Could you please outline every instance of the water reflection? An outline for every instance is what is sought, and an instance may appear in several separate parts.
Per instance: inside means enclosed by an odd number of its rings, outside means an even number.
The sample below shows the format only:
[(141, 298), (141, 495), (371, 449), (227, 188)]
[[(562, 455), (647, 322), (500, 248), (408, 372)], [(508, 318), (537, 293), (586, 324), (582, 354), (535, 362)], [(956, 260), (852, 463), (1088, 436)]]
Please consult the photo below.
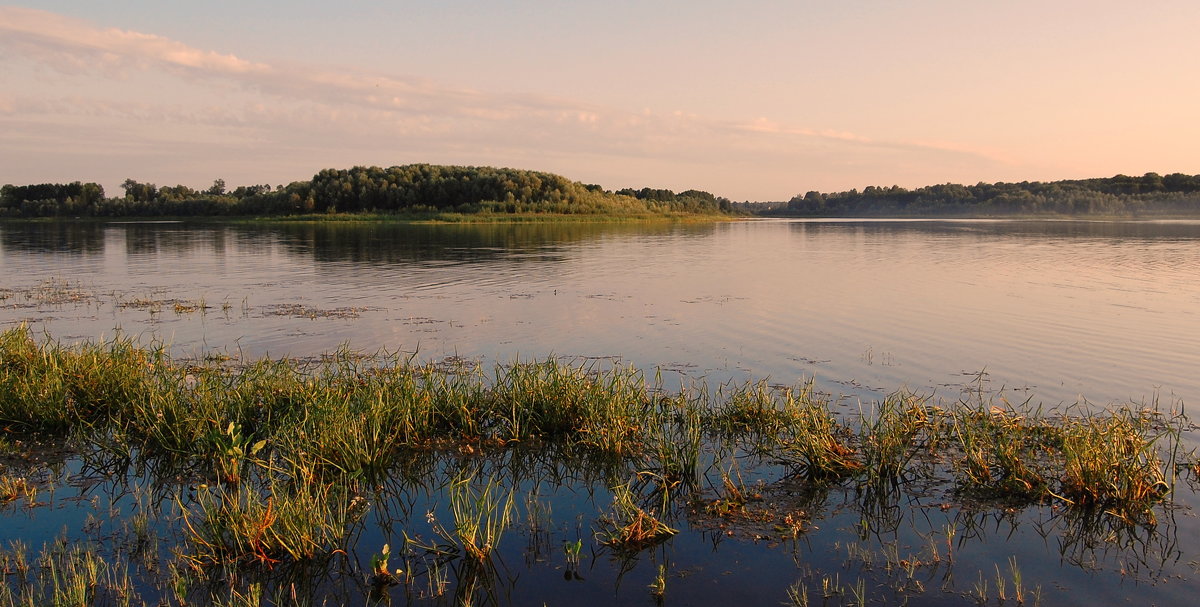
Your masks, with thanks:
[[(190, 254), (195, 255), (220, 254), (231, 248), (257, 253), (279, 247), (291, 255), (323, 262), (388, 264), (438, 260), (469, 262), (498, 257), (522, 259), (525, 254), (540, 254), (571, 245), (628, 237), (700, 237), (712, 234), (715, 228), (711, 223), (683, 224), (657, 223), (524, 223), (447, 225), (359, 222), (233, 224), (169, 222), (43, 222), (0, 225), (0, 246), (7, 253), (64, 253), (95, 256), (104, 252), (107, 245), (123, 246), (128, 255)], [(538, 255), (537, 261), (549, 259), (544, 255)]]
[[(672, 496), (670, 521), (684, 532), (660, 545), (631, 553), (602, 547), (593, 533), (611, 506), (611, 487), (629, 474), (631, 462), (599, 474), (594, 461), (547, 445), (481, 454), (423, 451), (402, 452), (389, 473), (360, 483), (363, 515), (350, 520), (335, 551), (315, 558), (288, 560), (270, 565), (193, 571), (174, 587), (151, 581), (168, 574), (190, 546), (178, 542), (193, 532), (181, 527), (181, 509), (194, 510), (204, 489), (183, 469), (99, 450), (75, 458), (50, 455), (46, 479), (55, 478), (62, 488), (43, 506), (8, 512), (6, 538), (25, 537), (35, 543), (58, 533), (63, 524), (111, 563), (129, 563), (139, 599), (225, 604), (236, 594), (292, 604), (462, 604), (508, 605), (548, 603), (599, 604), (649, 601), (647, 586), (659, 571), (667, 571), (666, 593), (671, 601), (731, 600), (749, 590), (763, 599), (782, 600), (789, 585), (815, 596), (851, 597), (858, 591), (871, 600), (939, 605), (977, 592), (980, 579), (988, 579), (995, 597), (997, 575), (1014, 591), (1013, 575), (1023, 575), (1024, 590), (1050, 604), (1084, 603), (1105, 595), (1169, 601), (1191, 586), (1189, 558), (1179, 538), (1195, 532), (1195, 520), (1177, 520), (1177, 506), (1160, 507), (1156, 525), (1129, 524), (1102, 511), (1035, 505), (976, 504), (941, 508), (936, 485), (889, 484), (883, 496), (846, 483), (814, 483), (785, 475), (758, 486), (761, 508), (806, 514), (806, 523), (792, 534), (752, 511), (728, 518), (702, 506), (726, 495), (719, 488), (725, 454), (711, 453), (705, 482), (693, 491)], [(492, 502), (512, 500), (513, 514), (482, 558), (468, 556), (460, 537), (463, 514), (452, 508), (455, 479), (470, 478), (476, 500), (484, 483), (496, 489)], [(390, 547), (390, 570), (402, 570), (395, 585), (373, 583), (372, 564), (386, 544)], [(640, 501), (649, 509), (662, 497), (644, 489)], [(21, 527), (21, 518), (44, 522), (35, 533)], [(1161, 588), (1161, 579), (1180, 578)], [(573, 558), (570, 545), (581, 544)]]
[(0, 222), (0, 250), (13, 253), (46, 254), (100, 254), (104, 249), (106, 227), (102, 224), (92, 223), (37, 222), (17, 224)]

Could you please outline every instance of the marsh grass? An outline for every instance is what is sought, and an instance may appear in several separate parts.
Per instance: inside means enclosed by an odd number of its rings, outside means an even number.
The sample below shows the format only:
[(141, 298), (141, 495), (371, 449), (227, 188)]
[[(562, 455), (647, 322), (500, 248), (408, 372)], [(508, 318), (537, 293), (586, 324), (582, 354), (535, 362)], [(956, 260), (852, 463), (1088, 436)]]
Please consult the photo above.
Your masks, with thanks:
[[(161, 345), (142, 346), (125, 336), (67, 346), (35, 337), (26, 326), (0, 332), (0, 423), (16, 432), (69, 438), (79, 444), (173, 468), (222, 483), (221, 500), (202, 505), (213, 517), (225, 511), (237, 548), (219, 552), (225, 541), (200, 533), (220, 558), (297, 556), (320, 551), (279, 542), (260, 554), (248, 539), (254, 523), (236, 521), (279, 514), (288, 504), (315, 510), (319, 500), (290, 486), (267, 501), (261, 491), (304, 483), (329, 486), (388, 475), (397, 459), (418, 451), (456, 451), (469, 457), (519, 448), (582, 456), (612, 479), (640, 471), (657, 486), (658, 517), (670, 512), (671, 501), (700, 487), (705, 450), (737, 449), (786, 466), (798, 477), (829, 486), (850, 482), (875, 498), (876, 509), (894, 509), (894, 487), (901, 482), (930, 480), (940, 471), (948, 472), (958, 496), (1029, 504), (1049, 500), (1077, 509), (1094, 509), (1127, 521), (1145, 521), (1174, 488), (1176, 472), (1195, 467), (1195, 455), (1180, 452), (1184, 417), (1152, 408), (1118, 408), (1101, 414), (1083, 410), (1053, 416), (1026, 404), (1015, 406), (982, 393), (943, 409), (925, 397), (901, 391), (861, 408), (857, 421), (838, 417), (829, 401), (813, 392), (811, 382), (790, 388), (773, 388), (762, 382), (723, 386), (712, 394), (703, 386), (686, 386), (668, 393), (658, 375), (650, 379), (633, 367), (549, 360), (494, 366), (417, 364), (411, 357), (386, 353), (364, 355), (344, 348), (317, 361), (204, 358), (193, 361), (172, 361)], [(633, 524), (633, 539), (610, 536), (615, 543), (641, 544), (641, 537), (659, 537), (658, 518), (623, 505), (612, 532)], [(256, 478), (246, 490), (229, 486)]]

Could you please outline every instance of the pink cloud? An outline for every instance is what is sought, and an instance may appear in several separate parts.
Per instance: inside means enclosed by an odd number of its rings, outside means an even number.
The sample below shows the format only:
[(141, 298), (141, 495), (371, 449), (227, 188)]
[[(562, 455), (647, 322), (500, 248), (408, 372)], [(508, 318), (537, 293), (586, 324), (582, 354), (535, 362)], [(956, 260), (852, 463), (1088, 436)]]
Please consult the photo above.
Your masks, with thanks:
[(778, 124), (766, 119), (744, 122), (716, 120), (681, 111), (666, 114), (601, 107), (577, 100), (526, 94), (493, 94), (419, 78), (342, 69), (260, 62), (198, 48), (157, 35), (96, 26), (88, 22), (40, 10), (0, 6), (0, 46), (13, 55), (73, 77), (111, 78), (155, 77), (163, 73), (204, 88), (219, 82), (246, 95), (226, 95), (218, 105), (208, 98), (181, 99), (171, 103), (148, 101), (111, 92), (108, 99), (71, 95), (56, 99), (11, 96), (0, 98), (0, 111), (7, 115), (83, 116), (243, 130), (244, 137), (261, 140), (264, 146), (330, 147), (410, 150), (410, 155), (438, 156), (478, 149), (520, 150), (514, 156), (552, 159), (610, 157), (613, 161), (642, 158), (688, 167), (767, 161), (772, 166), (820, 161), (832, 144), (845, 154), (902, 155), (954, 154), (973, 162), (994, 162), (986, 153), (947, 143), (877, 141), (856, 133)]

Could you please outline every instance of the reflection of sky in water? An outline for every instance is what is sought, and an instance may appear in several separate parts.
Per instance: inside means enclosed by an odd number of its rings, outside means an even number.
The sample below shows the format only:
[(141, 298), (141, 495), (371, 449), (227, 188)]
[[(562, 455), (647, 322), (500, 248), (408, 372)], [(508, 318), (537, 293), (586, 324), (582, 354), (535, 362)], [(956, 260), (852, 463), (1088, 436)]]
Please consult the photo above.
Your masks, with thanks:
[[(951, 397), (980, 370), (987, 370), (993, 388), (1006, 387), (1010, 399), (1057, 403), (1149, 401), (1159, 389), (1164, 399), (1200, 397), (1195, 369), (1200, 361), (1200, 270), (1199, 225), (1193, 222), (1118, 224), (1087, 222), (830, 222), (826, 221), (637, 226), (606, 225), (402, 226), (373, 224), (186, 227), (180, 224), (4, 225), (5, 288), (28, 287), (52, 276), (83, 284), (98, 297), (94, 305), (0, 309), (0, 323), (34, 320), (53, 335), (70, 339), (111, 334), (114, 329), (167, 341), (180, 354), (213, 349), (241, 350), (245, 355), (312, 355), (347, 344), (359, 350), (418, 350), (422, 359), (455, 356), (505, 361), (547, 356), (614, 357), (647, 368), (657, 365), (714, 383), (753, 378), (788, 384), (813, 375), (826, 392), (873, 397), (902, 386)], [(202, 299), (210, 308), (203, 314), (127, 305), (134, 301), (193, 302)]]

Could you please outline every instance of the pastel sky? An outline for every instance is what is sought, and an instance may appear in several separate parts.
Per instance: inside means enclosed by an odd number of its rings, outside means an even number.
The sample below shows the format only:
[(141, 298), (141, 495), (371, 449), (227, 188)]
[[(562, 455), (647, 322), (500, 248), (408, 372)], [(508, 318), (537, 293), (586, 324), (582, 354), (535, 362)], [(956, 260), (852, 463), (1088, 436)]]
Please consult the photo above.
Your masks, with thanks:
[(97, 181), (115, 196), (123, 179), (206, 187), (219, 177), (231, 186), (306, 180), (321, 168), (428, 163), (501, 166), (549, 171), (608, 187), (698, 188), (736, 200), (784, 200), (809, 190), (1075, 178), (1154, 172), (1200, 174), (1200, 1), (896, 1), (518, 0), (203, 2), (44, 0), (24, 6), (0, 6), (0, 183)]

